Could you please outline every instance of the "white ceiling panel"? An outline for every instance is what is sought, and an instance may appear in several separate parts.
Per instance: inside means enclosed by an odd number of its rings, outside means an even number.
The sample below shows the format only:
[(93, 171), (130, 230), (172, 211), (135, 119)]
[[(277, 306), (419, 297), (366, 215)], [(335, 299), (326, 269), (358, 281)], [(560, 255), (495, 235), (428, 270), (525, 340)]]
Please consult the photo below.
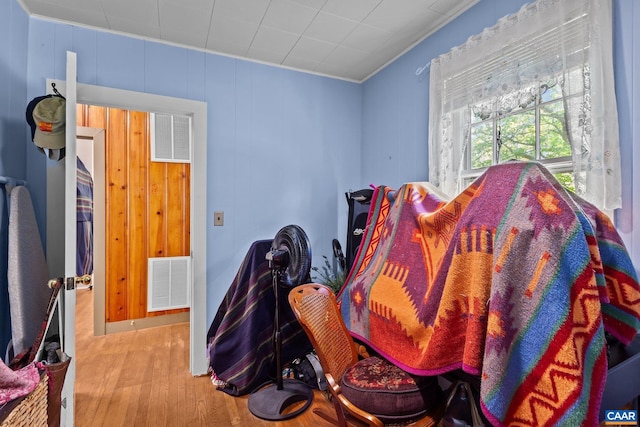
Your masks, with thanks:
[(338, 43), (345, 39), (358, 25), (358, 22), (336, 15), (322, 11), (320, 11), (304, 32), (304, 35), (312, 38), (329, 42)]
[[(359, 70), (368, 69), (378, 69), (383, 66), (388, 62), (383, 59), (382, 56), (371, 56), (369, 55), (362, 59), (355, 67), (355, 68)], [(393, 56), (389, 53), (387, 53), (388, 56)], [(382, 50), (384, 51), (384, 47)]]
[(369, 14), (382, 0), (353, 0), (349, 1), (341, 0), (328, 0), (323, 7), (324, 11), (349, 19), (359, 22), (363, 21)]
[(18, 0), (30, 15), (155, 40), (242, 58), (284, 66), (336, 78), (361, 82), (377, 72), (383, 66), (472, 6), (480, 0)]
[(112, 16), (108, 18), (110, 28), (115, 31), (123, 33), (134, 33), (142, 37), (146, 38), (161, 39), (161, 34), (159, 24), (155, 25), (146, 22), (142, 22), (132, 19)]
[(288, 56), (302, 58), (318, 62), (322, 61), (337, 47), (337, 43), (333, 43), (302, 36), (297, 42), (289, 54)]
[(353, 65), (357, 65), (361, 61), (365, 59), (369, 56), (369, 52), (348, 47), (344, 45), (339, 45), (327, 56), (323, 62), (323, 64), (334, 65), (339, 65), (348, 62)]
[(87, 0), (82, 2), (78, 2), (78, 0), (33, 0), (29, 5), (35, 8), (39, 6), (42, 7), (46, 7), (46, 5), (55, 6), (70, 9), (78, 9), (94, 11), (102, 13), (101, 0)]
[(414, 19), (422, 13), (433, 13), (428, 6), (431, 3), (424, 0), (404, 0), (400, 1), (394, 0), (383, 0), (363, 21), (364, 23), (394, 32), (401, 32), (405, 23)]
[(34, 2), (32, 15), (68, 22), (73, 22), (80, 23), (84, 26), (99, 28), (108, 28), (108, 23), (105, 14), (100, 10), (95, 9), (93, 10), (79, 8), (75, 9), (52, 4), (45, 2)]
[(428, 7), (433, 10), (449, 16), (456, 16), (463, 12), (472, 6), (475, 2), (471, 4), (468, 2), (462, 2), (458, 0), (435, 0), (431, 6)]
[(266, 49), (261, 49), (254, 46), (251, 46), (246, 54), (255, 60), (262, 62), (277, 64), (281, 65), (285, 58), (287, 54)]
[(204, 50), (207, 43), (207, 37), (206, 32), (202, 33), (196, 33), (188, 31), (180, 31), (171, 29), (161, 28), (163, 40), (171, 40), (171, 42), (180, 45), (196, 47)]
[(234, 19), (238, 21), (245, 21), (257, 23), (261, 22), (267, 9), (269, 6), (270, 0), (216, 0), (214, 8), (214, 19), (217, 14), (222, 18), (227, 18)]
[(291, 55), (288, 55), (282, 63), (282, 65), (290, 68), (302, 70), (315, 71), (320, 64), (320, 62), (318, 61), (308, 59)]
[(213, 10), (213, 3), (210, 3), (206, 8), (202, 6), (198, 7), (193, 7), (181, 2), (165, 0), (159, 0), (159, 16), (161, 32), (163, 38), (174, 39), (168, 34), (177, 35), (181, 35), (186, 40), (193, 40), (190, 42), (177, 41), (178, 43), (187, 44), (195, 43), (197, 48), (204, 48), (206, 45), (207, 38), (211, 23), (211, 17)]
[[(102, 8), (109, 21), (111, 17), (132, 20), (137, 20), (146, 25), (155, 26), (159, 26), (159, 13), (157, 0), (101, 0)], [(78, 0), (78, 3), (82, 2)]]
[(276, 28), (291, 33), (302, 34), (312, 21), (319, 10), (307, 7), (295, 2), (286, 0), (272, 0), (260, 25)]
[(251, 45), (252, 48), (282, 53), (285, 57), (289, 53), (297, 41), (299, 37), (297, 34), (291, 33), (275, 28), (264, 26), (260, 26)]
[(292, 1), (299, 4), (310, 7), (315, 9), (320, 10), (326, 2), (326, 0), (290, 0)]
[(248, 50), (259, 27), (258, 23), (217, 18), (213, 20), (209, 33), (206, 48), (210, 50), (242, 57), (246, 56)]
[(397, 36), (392, 39), (395, 41), (403, 41), (407, 43), (407, 45), (411, 45), (427, 36), (431, 34), (448, 22), (451, 18), (444, 15), (438, 12), (429, 12), (431, 13), (422, 14), (407, 22), (404, 25), (407, 31), (401, 36)]
[(342, 44), (347, 47), (353, 48), (366, 51), (373, 51), (382, 44), (386, 43), (393, 35), (393, 33), (379, 28), (364, 24), (360, 24), (345, 38)]

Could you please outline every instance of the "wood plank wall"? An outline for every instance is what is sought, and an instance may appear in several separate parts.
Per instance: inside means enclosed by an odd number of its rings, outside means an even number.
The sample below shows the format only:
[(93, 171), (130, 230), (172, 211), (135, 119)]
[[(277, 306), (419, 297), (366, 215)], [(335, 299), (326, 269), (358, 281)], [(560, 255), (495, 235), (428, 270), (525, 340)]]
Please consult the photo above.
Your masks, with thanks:
[(147, 312), (147, 261), (149, 257), (186, 256), (190, 254), (190, 164), (150, 162), (150, 121), (148, 113), (98, 106), (78, 105), (77, 118), (79, 126), (105, 129), (106, 235), (106, 323), (189, 311), (185, 309), (151, 312)]

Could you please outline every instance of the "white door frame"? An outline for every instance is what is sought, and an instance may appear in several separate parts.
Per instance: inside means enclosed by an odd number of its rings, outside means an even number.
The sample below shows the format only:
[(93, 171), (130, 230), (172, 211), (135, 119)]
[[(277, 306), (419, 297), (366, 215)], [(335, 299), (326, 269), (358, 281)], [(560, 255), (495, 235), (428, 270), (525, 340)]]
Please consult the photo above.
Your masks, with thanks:
[(106, 335), (106, 309), (105, 305), (106, 301), (105, 283), (106, 271), (105, 233), (106, 219), (105, 192), (106, 188), (105, 177), (105, 130), (96, 128), (78, 126), (76, 130), (77, 139), (91, 141), (93, 160), (92, 166), (93, 192), (93, 277), (92, 281), (93, 307), (93, 332), (94, 336)]
[[(46, 248), (47, 264), (50, 278), (63, 278), (59, 296), (60, 300), (58, 315), (60, 320), (58, 330), (62, 353), (71, 358), (66, 373), (61, 393), (60, 426), (73, 427), (74, 423), (75, 345), (75, 313), (76, 297), (75, 293), (76, 233), (76, 154), (75, 126), (65, 134), (65, 158), (58, 161), (47, 160), (47, 196), (46, 200), (47, 214), (47, 244)], [(66, 119), (74, 124), (76, 120), (75, 104), (76, 100), (76, 55), (72, 52), (67, 52), (66, 69), (66, 82), (62, 82), (66, 90)], [(50, 94), (54, 91), (51, 81), (47, 80), (46, 92)]]
[[(104, 106), (130, 110), (184, 115), (193, 117), (193, 150), (190, 181), (191, 191), (191, 243), (192, 271), (190, 321), (190, 370), (192, 375), (203, 375), (207, 373), (206, 340), (206, 213), (207, 205), (206, 201), (207, 139), (207, 106), (205, 102), (184, 99), (77, 83), (77, 103)], [(65, 82), (60, 80), (51, 80), (61, 93), (65, 94)], [(56, 240), (50, 240), (48, 231), (47, 236), (47, 246)]]

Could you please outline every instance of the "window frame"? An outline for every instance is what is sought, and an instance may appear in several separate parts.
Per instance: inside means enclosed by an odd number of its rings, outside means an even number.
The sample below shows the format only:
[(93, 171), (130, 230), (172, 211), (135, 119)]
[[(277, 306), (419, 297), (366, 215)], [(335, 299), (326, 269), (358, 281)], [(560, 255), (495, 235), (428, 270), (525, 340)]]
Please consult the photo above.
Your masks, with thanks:
[[(534, 111), (535, 138), (535, 159), (530, 160), (543, 164), (552, 174), (569, 173), (573, 175), (574, 169), (571, 155), (544, 159), (540, 158), (541, 148), (541, 110), (548, 105), (559, 102), (563, 104), (563, 114), (566, 100), (580, 96), (582, 93), (574, 94), (567, 96), (563, 95), (549, 100), (542, 100), (540, 89), (541, 83), (538, 83), (535, 98), (531, 105), (504, 113), (498, 112), (496, 98), (491, 101), (492, 106), (491, 117), (474, 121), (473, 105), (469, 107), (470, 121), (470, 130), (464, 154), (463, 166), (460, 172), (460, 178), (465, 187), (475, 180), (491, 166), (506, 162), (511, 159), (503, 160), (499, 159), (498, 144), (498, 131), (501, 121), (507, 118)], [(490, 166), (472, 168), (473, 134), (473, 128), (488, 123), (492, 124), (492, 162)], [(566, 135), (568, 146), (571, 150), (571, 144)]]
[[(428, 161), (429, 181), (447, 195), (457, 194), (464, 189), (461, 173), (466, 166), (464, 157), (469, 147), (470, 122), (469, 105), (499, 99), (500, 108), (506, 111), (518, 105), (518, 98), (508, 96), (548, 76), (556, 77), (567, 97), (581, 92), (581, 96), (565, 98), (565, 117), (570, 144), (576, 194), (601, 209), (608, 211), (621, 207), (622, 191), (621, 160), (613, 67), (612, 30), (612, 6), (610, 2), (599, 0), (539, 0), (524, 5), (517, 13), (500, 18), (496, 25), (468, 38), (466, 42), (431, 60), (429, 68), (429, 129), (428, 133), (429, 155)], [(474, 174), (473, 170), (465, 169), (465, 175)], [(567, 169), (558, 165), (557, 171)]]

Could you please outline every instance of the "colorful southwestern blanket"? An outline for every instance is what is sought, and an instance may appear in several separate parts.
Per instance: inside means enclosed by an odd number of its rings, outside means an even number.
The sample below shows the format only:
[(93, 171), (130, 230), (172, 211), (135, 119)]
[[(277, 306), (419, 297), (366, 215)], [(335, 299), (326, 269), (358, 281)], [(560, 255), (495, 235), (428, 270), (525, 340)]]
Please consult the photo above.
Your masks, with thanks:
[(455, 198), (447, 200), (427, 183), (408, 183), (395, 191), (381, 185), (374, 192), (363, 242), (350, 273), (338, 296), (343, 318), (353, 335), (405, 370), (418, 375), (436, 375), (459, 369), (480, 377), (482, 411), (492, 424), (502, 426), (597, 425), (601, 399), (607, 372), (605, 330), (627, 345), (640, 330), (640, 289), (636, 273), (622, 241), (609, 218), (592, 205), (565, 190), (541, 164), (514, 162), (492, 167)]

